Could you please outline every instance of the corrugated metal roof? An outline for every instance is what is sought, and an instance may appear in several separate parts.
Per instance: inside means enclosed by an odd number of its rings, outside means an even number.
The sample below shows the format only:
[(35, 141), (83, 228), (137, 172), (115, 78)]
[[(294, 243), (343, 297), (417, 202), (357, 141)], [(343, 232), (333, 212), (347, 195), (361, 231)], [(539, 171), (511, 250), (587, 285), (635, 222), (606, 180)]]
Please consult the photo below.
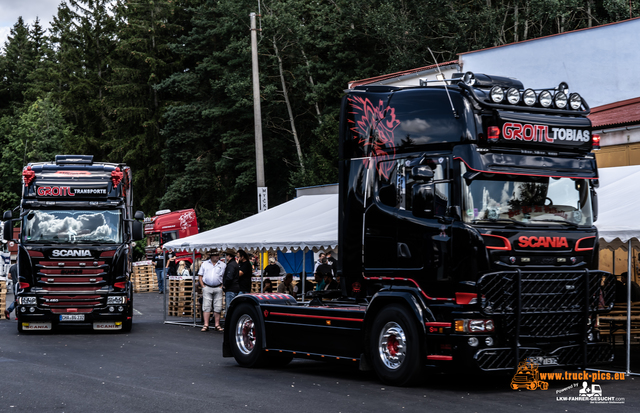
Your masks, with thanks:
[(600, 106), (591, 109), (591, 114), (588, 116), (592, 123), (593, 127), (607, 127), (635, 123), (640, 123), (640, 97), (637, 98), (629, 99)]

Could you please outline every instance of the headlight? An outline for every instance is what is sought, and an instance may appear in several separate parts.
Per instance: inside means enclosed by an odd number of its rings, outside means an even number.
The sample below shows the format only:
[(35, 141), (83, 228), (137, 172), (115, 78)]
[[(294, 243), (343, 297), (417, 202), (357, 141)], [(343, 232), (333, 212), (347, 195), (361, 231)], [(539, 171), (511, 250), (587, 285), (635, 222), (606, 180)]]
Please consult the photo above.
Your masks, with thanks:
[(20, 305), (36, 305), (36, 297), (19, 297), (18, 300)]
[(501, 103), (504, 98), (504, 89), (498, 86), (494, 86), (490, 91), (490, 96), (491, 100), (495, 103)]
[(582, 99), (578, 93), (572, 93), (569, 98), (569, 104), (570, 108), (574, 110), (578, 110), (581, 107), (582, 103)]
[(560, 91), (555, 94), (555, 95), (553, 100), (556, 107), (560, 109), (564, 109), (567, 105), (567, 96), (564, 92)]
[(454, 332), (477, 333), (484, 333), (493, 332), (495, 328), (493, 320), (489, 319), (459, 319), (454, 321)]
[(547, 108), (551, 106), (552, 100), (551, 94), (549, 91), (545, 90), (540, 93), (539, 98), (539, 102), (542, 107)]
[(509, 88), (507, 92), (507, 99), (510, 104), (517, 104), (520, 100), (520, 95), (519, 91), (515, 88)]
[(526, 106), (532, 106), (535, 104), (536, 100), (536, 95), (535, 91), (531, 89), (528, 89), (524, 91), (523, 96), (523, 100)]
[(125, 304), (126, 302), (126, 297), (124, 296), (109, 296), (107, 299), (107, 305)]

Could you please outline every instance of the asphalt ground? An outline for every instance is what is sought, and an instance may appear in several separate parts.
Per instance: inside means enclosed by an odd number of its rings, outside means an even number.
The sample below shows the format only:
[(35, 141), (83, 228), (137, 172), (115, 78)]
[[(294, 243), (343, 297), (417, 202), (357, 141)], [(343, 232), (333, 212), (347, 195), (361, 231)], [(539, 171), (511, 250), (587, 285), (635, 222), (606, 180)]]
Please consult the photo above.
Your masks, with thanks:
[(454, 375), (431, 375), (418, 385), (410, 388), (396, 388), (381, 384), (372, 372), (362, 372), (351, 366), (296, 359), (289, 366), (279, 369), (247, 369), (239, 367), (232, 358), (223, 358), (221, 354), (222, 334), (211, 331), (204, 333), (198, 328), (163, 324), (162, 296), (157, 293), (136, 294), (134, 324), (132, 333), (98, 333), (74, 330), (17, 334), (16, 321), (0, 320), (0, 376), (4, 379), (0, 387), (0, 412), (275, 412), (437, 412), (444, 411), (493, 412), (610, 412), (640, 412), (640, 376), (622, 381), (597, 381), (606, 397), (624, 398), (624, 404), (593, 404), (583, 401), (557, 401), (557, 396), (578, 396), (578, 388), (559, 391), (573, 384), (578, 385), (577, 380), (550, 382), (549, 390), (513, 390), (509, 389), (510, 377), (472, 376), (461, 371)]

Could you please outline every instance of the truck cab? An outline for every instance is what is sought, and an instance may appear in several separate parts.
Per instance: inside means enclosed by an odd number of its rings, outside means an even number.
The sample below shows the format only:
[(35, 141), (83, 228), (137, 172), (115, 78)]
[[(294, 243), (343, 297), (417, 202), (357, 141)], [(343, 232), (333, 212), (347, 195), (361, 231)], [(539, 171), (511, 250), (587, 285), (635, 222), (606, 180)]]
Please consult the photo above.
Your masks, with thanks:
[(18, 279), (17, 302), (18, 331), (50, 330), (58, 325), (88, 327), (98, 330), (131, 330), (133, 314), (133, 298), (130, 278), (131, 243), (143, 238), (142, 212), (132, 213), (132, 172), (126, 165), (93, 162), (93, 156), (57, 155), (55, 162), (28, 164), (23, 171), (23, 192), (18, 216), (14, 217), (11, 210), (4, 213), (4, 236), (11, 240), (14, 221), (19, 221), (17, 265)]

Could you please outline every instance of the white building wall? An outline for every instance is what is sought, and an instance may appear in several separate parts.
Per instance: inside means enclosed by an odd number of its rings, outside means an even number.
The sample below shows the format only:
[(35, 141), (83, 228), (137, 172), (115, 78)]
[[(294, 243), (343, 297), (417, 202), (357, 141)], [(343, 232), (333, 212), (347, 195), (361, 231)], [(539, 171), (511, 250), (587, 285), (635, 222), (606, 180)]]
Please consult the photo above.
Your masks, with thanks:
[(553, 88), (563, 81), (568, 83), (571, 92), (577, 92), (586, 100), (590, 107), (594, 107), (640, 96), (640, 18), (619, 23), (537, 39), (460, 55), (462, 70), (517, 78), (523, 83), (525, 88)]

